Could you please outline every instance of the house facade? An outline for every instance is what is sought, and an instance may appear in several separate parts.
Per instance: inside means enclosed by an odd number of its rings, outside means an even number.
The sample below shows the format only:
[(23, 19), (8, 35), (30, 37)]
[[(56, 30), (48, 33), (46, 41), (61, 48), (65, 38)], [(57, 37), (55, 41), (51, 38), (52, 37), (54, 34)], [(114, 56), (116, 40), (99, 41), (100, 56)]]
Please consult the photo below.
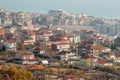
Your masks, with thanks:
[(69, 50), (70, 46), (70, 44), (68, 43), (55, 43), (57, 44), (52, 44), (51, 47), (52, 50), (55, 51), (65, 51)]
[(16, 54), (16, 59), (20, 59), (16, 62), (22, 64), (34, 64), (38, 63), (37, 59), (35, 59), (34, 54), (31, 52), (29, 52), (25, 50), (22, 50)]

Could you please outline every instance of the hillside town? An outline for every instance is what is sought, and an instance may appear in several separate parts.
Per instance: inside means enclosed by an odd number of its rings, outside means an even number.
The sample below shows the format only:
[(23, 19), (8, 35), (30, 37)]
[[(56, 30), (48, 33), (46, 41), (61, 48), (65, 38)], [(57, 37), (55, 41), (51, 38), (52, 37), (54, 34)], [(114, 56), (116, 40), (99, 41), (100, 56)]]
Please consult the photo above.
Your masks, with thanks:
[[(23, 72), (17, 71), (18, 70), (24, 68), (26, 73), (25, 75), (30, 76), (32, 77), (20, 79), (21, 80), (120, 80), (120, 37), (119, 33), (120, 27), (120, 20), (118, 19), (112, 19), (96, 18), (92, 16), (88, 16), (84, 14), (71, 14), (61, 10), (51, 10), (46, 14), (39, 13), (19, 12), (8, 12), (8, 11), (4, 9), (0, 9), (0, 80), (19, 80), (18, 78), (12, 77), (10, 76), (15, 76), (21, 77), (15, 74), (19, 73), (18, 74)], [(11, 74), (13, 70), (13, 75)], [(8, 70), (9, 74), (7, 71)]]

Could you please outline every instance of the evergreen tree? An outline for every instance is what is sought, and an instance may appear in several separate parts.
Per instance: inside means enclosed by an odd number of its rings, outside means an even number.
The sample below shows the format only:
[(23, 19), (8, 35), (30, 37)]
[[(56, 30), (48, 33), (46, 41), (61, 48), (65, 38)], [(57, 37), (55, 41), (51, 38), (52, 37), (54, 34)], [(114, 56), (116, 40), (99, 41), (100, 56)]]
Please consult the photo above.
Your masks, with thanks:
[(7, 46), (3, 45), (2, 50), (4, 53), (6, 51), (6, 47)]

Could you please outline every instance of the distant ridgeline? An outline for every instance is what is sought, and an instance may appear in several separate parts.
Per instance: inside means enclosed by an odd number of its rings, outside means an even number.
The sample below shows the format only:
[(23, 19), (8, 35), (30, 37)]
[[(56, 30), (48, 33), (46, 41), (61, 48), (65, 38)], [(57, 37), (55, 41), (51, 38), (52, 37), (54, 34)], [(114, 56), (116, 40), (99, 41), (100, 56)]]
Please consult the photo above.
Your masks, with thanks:
[(66, 26), (64, 27), (72, 26), (76, 26), (85, 27), (83, 26), (91, 27), (100, 32), (100, 33), (107, 34), (111, 34), (111, 35), (119, 33), (120, 29), (120, 20), (118, 19), (108, 19), (100, 18), (96, 18), (92, 16), (88, 16), (85, 14), (71, 14), (61, 10), (51, 10), (46, 14), (37, 13), (25, 12), (8, 12), (8, 11), (4, 9), (0, 9), (0, 26), (1, 26), (5, 27), (3, 26), (14, 25), (20, 25), (28, 23), (43, 25), (49, 25), (49, 27), (54, 26)]

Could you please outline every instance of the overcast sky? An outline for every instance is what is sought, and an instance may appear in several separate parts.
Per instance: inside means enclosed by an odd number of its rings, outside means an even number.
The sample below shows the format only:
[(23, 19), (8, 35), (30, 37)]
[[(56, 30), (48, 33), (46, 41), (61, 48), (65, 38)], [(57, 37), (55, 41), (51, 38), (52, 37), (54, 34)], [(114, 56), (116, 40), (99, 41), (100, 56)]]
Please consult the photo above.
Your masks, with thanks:
[(4, 8), (8, 10), (9, 11), (16, 11), (37, 12), (44, 13), (42, 12), (46, 13), (50, 10), (54, 10), (61, 9), (68, 12), (73, 13), (85, 13), (85, 14), (97, 17), (101, 17), (114, 18), (120, 18), (120, 0), (0, 0), (0, 8)]

